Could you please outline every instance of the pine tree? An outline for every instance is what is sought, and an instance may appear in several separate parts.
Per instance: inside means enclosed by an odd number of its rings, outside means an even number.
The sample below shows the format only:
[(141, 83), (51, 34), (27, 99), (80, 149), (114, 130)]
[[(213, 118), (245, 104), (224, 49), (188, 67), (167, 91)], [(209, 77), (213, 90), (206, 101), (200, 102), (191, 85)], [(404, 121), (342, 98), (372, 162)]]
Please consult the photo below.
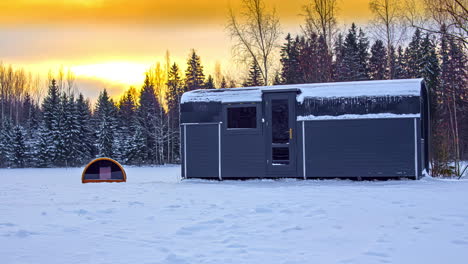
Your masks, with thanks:
[(78, 152), (79, 150), (79, 155), (77, 156), (77, 160), (78, 164), (84, 164), (86, 163), (95, 156), (94, 152), (95, 152), (94, 148), (95, 136), (93, 130), (91, 119), (91, 112), (89, 103), (80, 92), (76, 101), (76, 119), (78, 130), (78, 135), (80, 135)]
[(59, 96), (58, 87), (55, 80), (52, 80), (48, 90), (48, 92), (46, 96), (43, 101), (42, 107), (43, 111), (43, 120), (45, 128), (49, 130), (54, 130), (54, 125), (57, 113), (59, 108), (60, 100)]
[(49, 167), (53, 166), (53, 150), (54, 152), (53, 142), (51, 141), (51, 137), (48, 129), (43, 126), (42, 125), (39, 129), (37, 137), (38, 137), (37, 145), (35, 147), (35, 153), (33, 161), (35, 165), (35, 166), (43, 168)]
[(10, 165), (10, 160), (11, 160), (10, 156), (12, 149), (13, 134), (12, 123), (10, 119), (6, 118), (2, 123), (0, 127), (0, 167), (9, 167)]
[(245, 83), (244, 84), (245, 87), (254, 86), (264, 86), (263, 81), (260, 69), (257, 64), (253, 61), (251, 65), (250, 66), (249, 74), (247, 79)]
[(60, 167), (67, 165), (67, 151), (68, 153), (67, 144), (65, 141), (67, 137), (68, 132), (65, 127), (68, 114), (67, 111), (68, 99), (67, 94), (63, 93), (59, 98), (59, 106), (55, 114), (55, 118), (53, 124), (53, 129), (51, 133), (54, 145), (54, 156), (53, 160), (55, 165)]
[(163, 117), (159, 111), (160, 107), (154, 91), (154, 85), (152, 84), (147, 76), (141, 91), (139, 101), (139, 107), (137, 111), (138, 121), (146, 143), (147, 151), (144, 155), (146, 164), (163, 164), (163, 159), (161, 151), (164, 145), (162, 140), (161, 121)]
[(40, 154), (39, 154), (43, 159), (47, 158), (48, 160), (44, 160), (39, 163), (43, 164), (47, 163), (46, 166), (57, 165), (63, 165), (62, 162), (64, 147), (61, 136), (62, 130), (63, 115), (62, 102), (58, 91), (59, 89), (55, 80), (52, 80), (48, 90), (48, 92), (42, 103), (43, 115), (43, 119), (40, 130), (40, 140), (39, 144), (44, 144), (43, 148), (39, 148)]
[(126, 154), (131, 144), (132, 138), (135, 132), (136, 114), (136, 104), (135, 99), (133, 95), (135, 91), (133, 87), (130, 87), (121, 97), (119, 101), (118, 107), (117, 122), (117, 127), (114, 139), (114, 143), (116, 151), (114, 155), (120, 160), (126, 164), (128, 159)]
[(439, 86), (439, 82), (440, 68), (435, 46), (434, 42), (431, 40), (431, 36), (427, 33), (421, 44), (420, 49), (421, 54), (419, 66), (420, 70), (420, 74), (425, 80), (427, 86), (431, 93), (435, 93)]
[(185, 83), (186, 91), (191, 91), (196, 89), (200, 89), (204, 88), (204, 83), (205, 77), (203, 73), (203, 66), (201, 65), (201, 61), (200, 57), (196, 54), (195, 50), (193, 49), (187, 62), (187, 67), (185, 76)]
[(135, 132), (131, 138), (130, 143), (125, 153), (125, 163), (128, 164), (138, 165), (139, 166), (145, 163), (147, 156), (146, 158), (146, 153), (148, 153), (146, 138), (143, 133), (142, 130), (141, 126), (136, 125), (135, 128)]
[[(166, 100), (168, 105), (168, 117), (169, 121), (168, 128), (168, 162), (172, 163), (179, 160), (179, 143), (180, 139), (179, 130), (180, 123), (179, 116), (179, 109), (180, 99), (182, 95), (183, 91), (183, 86), (178, 66), (174, 63), (169, 72), (168, 77), (168, 81), (167, 86), (168, 88)], [(223, 77), (221, 86), (225, 82), (225, 78)]]
[(342, 80), (347, 81), (351, 81), (360, 80), (362, 72), (361, 66), (360, 49), (359, 42), (356, 30), (356, 26), (354, 22), (349, 30), (344, 42), (343, 47), (343, 56), (344, 68)]
[(387, 61), (386, 54), (386, 50), (382, 41), (378, 40), (372, 45), (371, 50), (371, 56), (369, 60), (369, 66), (370, 78), (373, 80), (383, 80), (385, 76), (385, 66)]
[(204, 85), (204, 88), (207, 89), (215, 89), (215, 86), (213, 77), (210, 75), (209, 75)]
[(335, 58), (333, 62), (332, 69), (332, 80), (335, 81), (344, 81), (346, 78), (346, 70), (344, 58), (344, 50), (343, 35), (340, 33), (337, 38), (334, 48), (334, 54)]
[(228, 85), (225, 77), (223, 75), (221, 83), (220, 88), (228, 88)]
[(24, 168), (26, 164), (27, 160), (27, 151), (25, 143), (24, 133), (21, 127), (16, 125), (13, 131), (13, 137), (11, 141), (11, 145), (12, 144), (9, 156), (10, 160), (10, 164), (14, 167), (19, 168)]
[(321, 76), (319, 63), (318, 44), (318, 36), (314, 33), (307, 38), (303, 37), (296, 40), (298, 46), (299, 52), (299, 63), (300, 67), (299, 72), (301, 73), (298, 83), (312, 83), (319, 82)]
[(282, 83), (287, 84), (301, 83), (300, 73), (299, 56), (298, 44), (297, 41), (293, 40), (289, 32), (285, 39), (286, 43), (282, 46), (280, 55), (281, 57), (280, 61), (282, 66), (281, 75)]
[(406, 59), (407, 65), (407, 77), (410, 78), (418, 78), (422, 77), (422, 72), (421, 63), (423, 55), (422, 52), (421, 48), (422, 44), (422, 40), (421, 33), (419, 29), (416, 29), (411, 41), (408, 46), (405, 52)]
[(357, 80), (368, 80), (369, 78), (369, 71), (368, 67), (369, 55), (369, 42), (363, 30), (361, 28), (359, 29), (358, 40), (359, 67)]
[(395, 79), (397, 67), (397, 57), (395, 49), (396, 48), (392, 45), (390, 45), (390, 49), (387, 52), (387, 64), (385, 76), (386, 79)]
[(108, 94), (105, 88), (99, 95), (97, 103), (95, 112), (95, 116), (97, 128), (96, 135), (97, 133), (97, 145), (98, 157), (106, 157), (113, 158), (115, 150), (114, 141), (116, 125), (115, 114), (115, 106), (112, 100), (108, 95)]
[(407, 73), (405, 56), (403, 48), (400, 46), (399, 45), (397, 52), (395, 64), (394, 76), (394, 79), (403, 79), (407, 78)]

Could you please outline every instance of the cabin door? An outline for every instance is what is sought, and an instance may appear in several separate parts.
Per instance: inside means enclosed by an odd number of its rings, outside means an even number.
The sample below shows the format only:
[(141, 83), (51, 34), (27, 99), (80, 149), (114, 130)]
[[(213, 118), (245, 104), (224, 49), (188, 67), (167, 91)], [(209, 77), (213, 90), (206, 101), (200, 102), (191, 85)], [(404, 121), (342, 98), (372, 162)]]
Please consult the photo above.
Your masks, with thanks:
[(296, 133), (295, 129), (296, 119), (295, 109), (296, 93), (279, 92), (277, 93), (264, 93), (265, 104), (266, 146), (267, 169), (269, 176), (276, 177), (296, 177)]

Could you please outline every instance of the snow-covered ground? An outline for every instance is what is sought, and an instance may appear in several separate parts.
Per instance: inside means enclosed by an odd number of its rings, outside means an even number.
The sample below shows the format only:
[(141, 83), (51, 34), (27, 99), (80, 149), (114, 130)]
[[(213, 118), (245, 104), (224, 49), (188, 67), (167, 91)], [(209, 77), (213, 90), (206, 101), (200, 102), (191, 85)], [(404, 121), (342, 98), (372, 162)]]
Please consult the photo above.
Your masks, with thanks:
[(178, 263), (211, 263), (215, 264), (264, 263), (360, 263), (468, 263), (468, 180), (439, 180), (426, 177), (419, 181), (358, 182), (334, 180), (319, 181), (279, 180), (225, 181), (179, 180), (179, 166), (146, 168), (127, 168), (128, 183), (80, 184), (81, 169), (0, 169), (0, 263)]

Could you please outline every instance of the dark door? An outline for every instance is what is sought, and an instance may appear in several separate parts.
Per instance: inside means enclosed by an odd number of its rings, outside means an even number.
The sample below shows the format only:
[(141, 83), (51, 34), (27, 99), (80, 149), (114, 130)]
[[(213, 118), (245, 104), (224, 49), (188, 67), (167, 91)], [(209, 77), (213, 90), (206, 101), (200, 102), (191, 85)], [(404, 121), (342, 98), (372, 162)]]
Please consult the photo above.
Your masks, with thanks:
[(289, 177), (296, 177), (296, 154), (295, 143), (296, 136), (295, 125), (296, 121), (295, 110), (295, 93), (266, 93), (265, 95), (266, 136), (267, 170), (270, 176)]

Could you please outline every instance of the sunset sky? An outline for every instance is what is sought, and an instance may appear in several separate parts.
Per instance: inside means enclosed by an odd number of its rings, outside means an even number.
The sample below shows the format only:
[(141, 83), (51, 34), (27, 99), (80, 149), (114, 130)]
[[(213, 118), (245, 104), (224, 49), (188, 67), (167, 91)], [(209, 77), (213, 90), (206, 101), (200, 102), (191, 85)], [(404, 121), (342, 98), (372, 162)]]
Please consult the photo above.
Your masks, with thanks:
[[(44, 75), (51, 69), (56, 70), (62, 65), (66, 68), (71, 68), (77, 76), (77, 87), (87, 96), (95, 98), (99, 91), (106, 86), (115, 97), (130, 85), (141, 85), (145, 70), (157, 61), (163, 61), (166, 50), (170, 52), (172, 61), (180, 64), (181, 68), (185, 70), (185, 62), (191, 48), (195, 48), (202, 59), (206, 74), (213, 73), (215, 63), (220, 62), (223, 71), (234, 72), (237, 68), (232, 61), (230, 40), (225, 30), (228, 5), (237, 10), (242, 0), (177, 0), (18, 0), (10, 1), (0, 0), (0, 60), (7, 64), (11, 64)], [(265, 0), (267, 6), (276, 8), (284, 32), (299, 32), (303, 19), (300, 15), (306, 0)], [(341, 0), (339, 13), (340, 25), (348, 24), (352, 21), (365, 24), (370, 17), (367, 0)]]

